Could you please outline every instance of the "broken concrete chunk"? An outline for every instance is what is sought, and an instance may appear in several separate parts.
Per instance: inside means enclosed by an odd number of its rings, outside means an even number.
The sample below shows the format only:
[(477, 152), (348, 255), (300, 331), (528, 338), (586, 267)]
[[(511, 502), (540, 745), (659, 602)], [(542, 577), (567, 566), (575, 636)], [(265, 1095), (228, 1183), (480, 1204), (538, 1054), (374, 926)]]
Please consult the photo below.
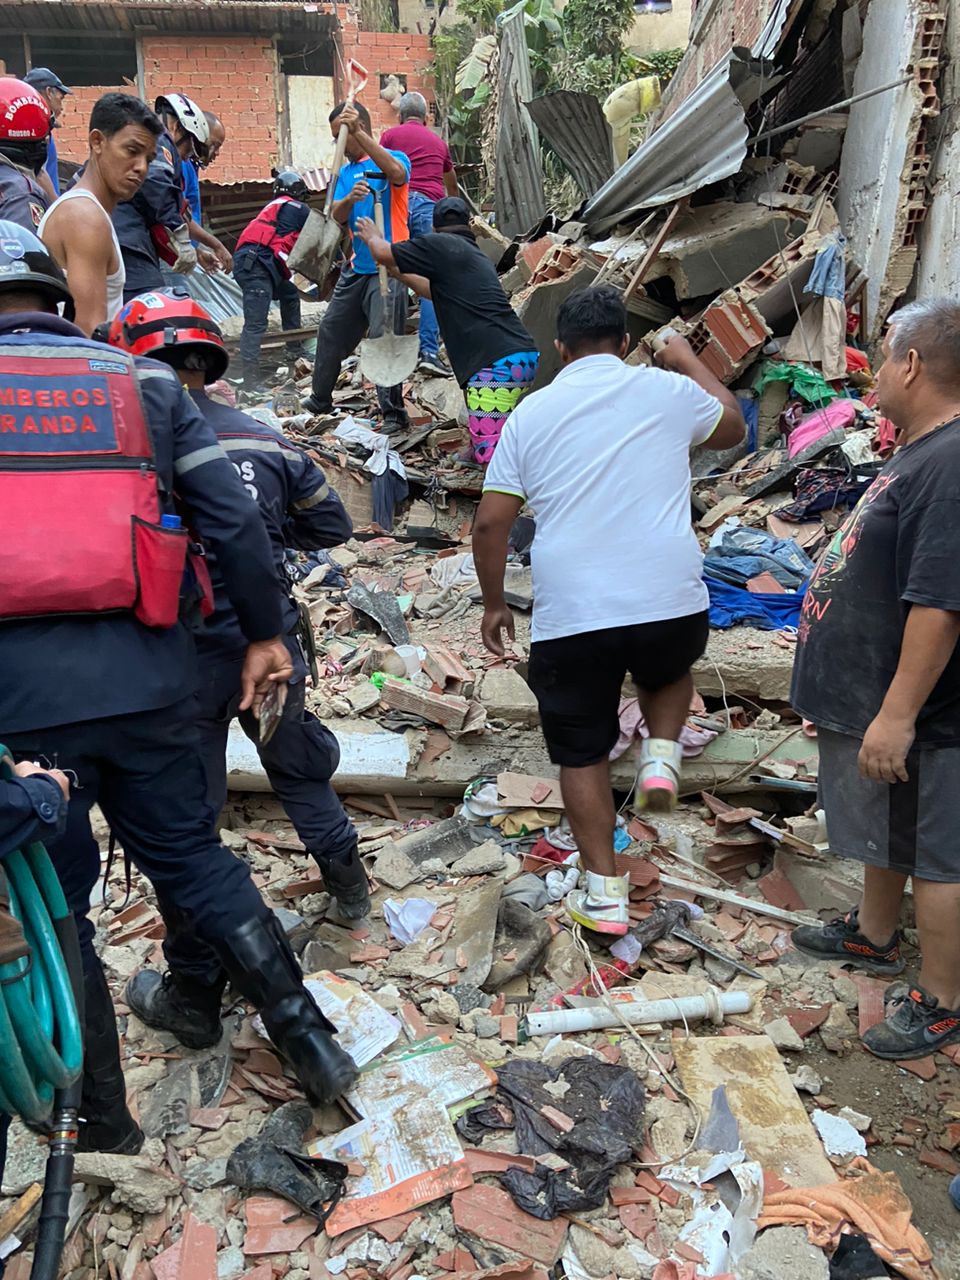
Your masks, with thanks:
[(76, 1180), (92, 1185), (112, 1187), (115, 1201), (138, 1213), (160, 1213), (165, 1207), (167, 1197), (178, 1194), (181, 1185), (178, 1180), (154, 1167), (148, 1156), (130, 1156), (100, 1153), (78, 1153), (75, 1158), (74, 1175)]
[(865, 1133), (870, 1127), (872, 1123), (872, 1118), (868, 1115), (856, 1111), (849, 1107), (845, 1106), (838, 1111), (838, 1117), (846, 1121), (850, 1124), (860, 1133)]
[(738, 1263), (739, 1280), (783, 1280), (786, 1276), (793, 1280), (829, 1280), (830, 1269), (828, 1259), (823, 1251), (808, 1241), (806, 1230), (801, 1227), (774, 1227), (761, 1233), (749, 1251)]
[(814, 1069), (806, 1064), (802, 1064), (790, 1078), (796, 1090), (815, 1096), (822, 1091), (822, 1079)]
[(422, 869), (412, 862), (410, 858), (393, 844), (384, 847), (379, 853), (373, 865), (373, 876), (380, 883), (392, 889), (402, 890), (422, 877)]
[(818, 1108), (812, 1112), (811, 1119), (829, 1156), (844, 1161), (859, 1156), (866, 1156), (867, 1152), (865, 1140), (849, 1121)]
[(452, 876), (467, 876), (493, 873), (504, 869), (505, 860), (503, 850), (496, 840), (490, 839), (477, 846), (454, 863), (449, 869)]
[(765, 1024), (764, 1031), (779, 1049), (798, 1052), (804, 1049), (803, 1041), (786, 1017), (781, 1017)]
[(473, 850), (475, 846), (471, 833), (471, 826), (463, 817), (456, 816), (414, 831), (394, 842), (389, 848), (402, 853), (417, 867), (430, 860), (440, 858), (445, 866), (449, 866)]
[(511, 668), (488, 670), (483, 676), (478, 695), (490, 718), (533, 727), (540, 722), (537, 701), (529, 687), (517, 671)]

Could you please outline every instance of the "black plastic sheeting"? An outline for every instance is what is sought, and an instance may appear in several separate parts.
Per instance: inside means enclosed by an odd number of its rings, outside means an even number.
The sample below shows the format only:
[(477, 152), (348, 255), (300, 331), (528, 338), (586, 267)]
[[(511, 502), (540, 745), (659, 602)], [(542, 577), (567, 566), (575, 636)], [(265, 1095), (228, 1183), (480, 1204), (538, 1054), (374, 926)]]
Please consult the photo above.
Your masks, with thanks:
[[(556, 1153), (571, 1166), (559, 1171), (540, 1166), (535, 1174), (514, 1168), (501, 1175), (501, 1181), (519, 1207), (538, 1219), (550, 1220), (561, 1214), (592, 1209), (604, 1203), (612, 1177), (618, 1166), (630, 1160), (641, 1143), (646, 1093), (633, 1070), (586, 1056), (568, 1059), (556, 1070), (525, 1058), (509, 1062), (498, 1072), (498, 1086), (494, 1099), (466, 1113), (457, 1122), (458, 1133), (476, 1146), (490, 1130), (514, 1129), (519, 1153), (534, 1156)], [(544, 1106), (562, 1113), (575, 1123), (568, 1132), (561, 1132), (541, 1113)], [(567, 1084), (566, 1092), (546, 1090), (545, 1085), (556, 1082)]]

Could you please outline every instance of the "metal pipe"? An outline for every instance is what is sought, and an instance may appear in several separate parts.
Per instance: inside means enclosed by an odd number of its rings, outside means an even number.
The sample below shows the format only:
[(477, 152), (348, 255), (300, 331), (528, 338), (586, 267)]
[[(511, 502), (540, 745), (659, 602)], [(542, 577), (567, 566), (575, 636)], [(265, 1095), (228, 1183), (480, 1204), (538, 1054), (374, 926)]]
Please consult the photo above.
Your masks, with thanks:
[(604, 1005), (527, 1013), (526, 1028), (529, 1035), (550, 1035), (615, 1027), (625, 1022), (634, 1025), (702, 1019), (708, 1017), (716, 1024), (720, 1024), (727, 1013), (747, 1013), (752, 1008), (752, 996), (746, 991), (717, 992), (709, 988), (703, 995), (679, 997), (675, 999), (624, 1001), (614, 1001), (614, 1011)]
[(903, 85), (914, 79), (913, 72), (897, 80), (858, 94), (830, 106), (817, 110), (786, 124), (765, 131), (748, 141), (748, 146), (754, 146), (759, 143), (794, 129), (810, 121), (848, 107), (882, 93), (887, 92)]

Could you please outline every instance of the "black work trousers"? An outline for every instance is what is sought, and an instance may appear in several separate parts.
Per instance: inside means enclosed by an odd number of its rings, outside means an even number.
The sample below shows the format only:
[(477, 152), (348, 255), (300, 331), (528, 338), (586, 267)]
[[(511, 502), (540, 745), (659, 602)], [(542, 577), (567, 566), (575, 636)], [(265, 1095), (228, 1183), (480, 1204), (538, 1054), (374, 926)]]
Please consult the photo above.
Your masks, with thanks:
[[(319, 328), (312, 387), (313, 397), (325, 411), (333, 410), (332, 393), (336, 385), (343, 360), (355, 350), (364, 336), (375, 338), (389, 332), (399, 335), (404, 333), (408, 304), (407, 288), (398, 280), (390, 277), (386, 317), (377, 274), (360, 274), (344, 269), (330, 298)], [(403, 387), (399, 384), (388, 388), (376, 387), (378, 399), (385, 426), (395, 430), (407, 426), (408, 421), (403, 402)]]
[[(263, 337), (267, 329), (270, 305), (275, 300), (279, 302), (282, 328), (285, 332), (301, 328), (301, 310), (299, 293), (291, 281), (282, 277), (274, 266), (263, 257), (262, 253), (249, 249), (241, 249), (234, 259), (233, 275), (242, 290), (244, 323), (239, 346), (241, 362), (245, 370), (255, 368), (259, 362)], [(299, 344), (294, 342), (287, 345), (288, 356), (295, 359), (299, 351)]]

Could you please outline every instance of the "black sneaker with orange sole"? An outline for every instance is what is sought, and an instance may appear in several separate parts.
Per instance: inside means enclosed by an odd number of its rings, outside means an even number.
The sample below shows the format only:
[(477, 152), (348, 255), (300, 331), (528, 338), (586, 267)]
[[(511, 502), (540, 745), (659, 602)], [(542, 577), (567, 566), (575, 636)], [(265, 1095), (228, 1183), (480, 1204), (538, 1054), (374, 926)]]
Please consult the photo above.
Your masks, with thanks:
[(914, 986), (910, 989), (906, 997), (887, 1006), (887, 1015), (884, 1020), (867, 1030), (862, 1037), (865, 1047), (876, 1056), (886, 1059), (898, 1060), (924, 1057), (960, 1040), (960, 1009), (950, 1010), (939, 1005), (936, 999), (922, 988)]
[(849, 962), (859, 968), (887, 976), (897, 975), (903, 971), (904, 963), (900, 951), (901, 936), (897, 931), (887, 945), (876, 946), (858, 930), (858, 910), (853, 910), (821, 926), (800, 926), (791, 933), (791, 940), (797, 950), (821, 960), (836, 959)]

